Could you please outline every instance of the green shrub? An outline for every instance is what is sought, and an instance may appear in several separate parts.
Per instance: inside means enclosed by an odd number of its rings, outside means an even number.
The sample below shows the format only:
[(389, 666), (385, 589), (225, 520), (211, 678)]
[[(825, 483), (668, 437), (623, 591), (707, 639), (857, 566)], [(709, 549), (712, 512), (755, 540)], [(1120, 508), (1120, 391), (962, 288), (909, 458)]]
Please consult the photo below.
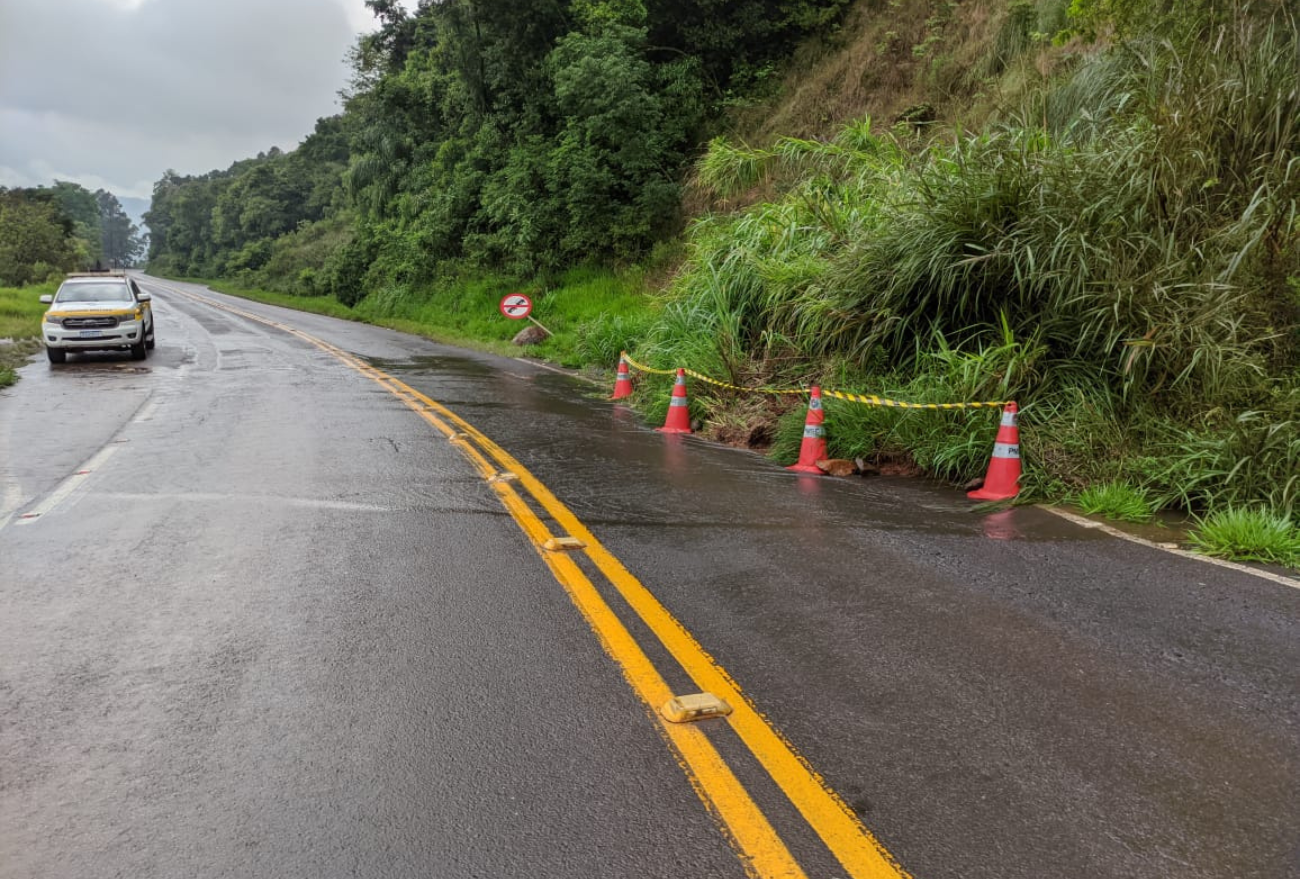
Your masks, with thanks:
[(1087, 488), (1078, 495), (1076, 503), (1085, 514), (1101, 514), (1109, 518), (1127, 522), (1144, 523), (1150, 521), (1154, 512), (1147, 490), (1122, 482), (1109, 482)]
[(1197, 528), (1188, 536), (1191, 543), (1200, 551), (1210, 555), (1294, 566), (1300, 566), (1300, 533), (1290, 517), (1261, 508), (1229, 507), (1212, 513), (1198, 521)]

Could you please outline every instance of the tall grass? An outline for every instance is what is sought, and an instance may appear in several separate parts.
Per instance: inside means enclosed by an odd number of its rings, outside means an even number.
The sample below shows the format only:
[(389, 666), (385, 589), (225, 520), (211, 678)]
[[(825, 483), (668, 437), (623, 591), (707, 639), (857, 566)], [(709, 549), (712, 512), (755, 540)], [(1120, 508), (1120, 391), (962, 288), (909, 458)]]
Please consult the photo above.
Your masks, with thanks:
[[(918, 148), (861, 120), (827, 143), (785, 138), (760, 151), (717, 140), (700, 166), (700, 182), (724, 196), (764, 183), (780, 186), (780, 197), (738, 214), (706, 216), (691, 228), (689, 261), (674, 283), (648, 351), (681, 351), (734, 377), (757, 373), (794, 380), (822, 378), (828, 363), (844, 364), (868, 390), (960, 400), (995, 389), (1018, 399), (1043, 437), (1026, 443), (1030, 463), (1046, 471), (1027, 480), (1045, 490), (1076, 489), (1092, 481), (1134, 479), (1164, 504), (1264, 503), (1286, 509), (1298, 495), (1295, 395), (1300, 302), (1288, 281), (1300, 275), (1300, 42), (1294, 21), (1242, 18), (1204, 31), (1207, 41), (1186, 49), (1152, 37), (1121, 44), (1078, 65), (1010, 118), (979, 133), (943, 137)], [(884, 451), (903, 437), (917, 461), (938, 474), (965, 475), (972, 434), (950, 415), (936, 438), (912, 426), (921, 420), (889, 410), (844, 416), (863, 439), (854, 449)], [(1015, 341), (1018, 362), (1003, 362), (988, 352)], [(970, 380), (952, 381), (957, 367), (970, 369)]]

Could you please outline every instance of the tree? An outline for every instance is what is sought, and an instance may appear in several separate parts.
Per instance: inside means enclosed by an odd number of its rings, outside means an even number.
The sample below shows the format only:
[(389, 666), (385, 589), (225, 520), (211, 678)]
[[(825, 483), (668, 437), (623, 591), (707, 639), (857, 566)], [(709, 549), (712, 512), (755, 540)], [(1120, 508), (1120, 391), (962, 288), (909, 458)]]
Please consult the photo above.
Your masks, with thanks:
[(72, 237), (72, 221), (63, 216), (54, 199), (35, 190), (6, 190), (0, 187), (0, 286), (18, 286), (41, 281), (52, 272), (66, 272), (75, 267), (77, 256)]
[(137, 227), (126, 214), (116, 196), (108, 191), (100, 189), (93, 195), (99, 207), (101, 252), (103, 261), (110, 267), (119, 268), (132, 266), (143, 253), (143, 244)]

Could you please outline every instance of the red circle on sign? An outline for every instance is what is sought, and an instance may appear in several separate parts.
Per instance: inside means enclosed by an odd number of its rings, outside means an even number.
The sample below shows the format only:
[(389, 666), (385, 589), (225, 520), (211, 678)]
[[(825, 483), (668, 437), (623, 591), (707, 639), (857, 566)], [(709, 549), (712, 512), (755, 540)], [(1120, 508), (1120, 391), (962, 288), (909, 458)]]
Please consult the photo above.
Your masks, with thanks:
[(521, 293), (511, 293), (503, 297), (498, 308), (504, 316), (511, 319), (520, 319), (527, 318), (531, 312), (533, 303), (529, 297)]

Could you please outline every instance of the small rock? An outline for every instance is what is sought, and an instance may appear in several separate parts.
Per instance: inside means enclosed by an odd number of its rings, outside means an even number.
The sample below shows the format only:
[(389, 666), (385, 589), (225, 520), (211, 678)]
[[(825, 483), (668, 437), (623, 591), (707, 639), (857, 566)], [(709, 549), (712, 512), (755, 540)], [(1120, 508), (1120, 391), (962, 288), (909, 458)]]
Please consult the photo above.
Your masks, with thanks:
[(985, 481), (984, 477), (980, 477), (971, 480), (962, 487), (962, 491), (974, 491), (983, 487)]
[(544, 341), (549, 337), (549, 333), (538, 325), (531, 325), (523, 328), (512, 340), (513, 344), (519, 346), (526, 346), (539, 344)]
[(828, 475), (840, 477), (849, 476), (857, 472), (857, 468), (854, 462), (844, 459), (829, 459), (816, 462), (816, 466)]
[(864, 458), (858, 457), (853, 460), (859, 474), (863, 476), (876, 476), (880, 475), (880, 471), (878, 467), (868, 463)]

